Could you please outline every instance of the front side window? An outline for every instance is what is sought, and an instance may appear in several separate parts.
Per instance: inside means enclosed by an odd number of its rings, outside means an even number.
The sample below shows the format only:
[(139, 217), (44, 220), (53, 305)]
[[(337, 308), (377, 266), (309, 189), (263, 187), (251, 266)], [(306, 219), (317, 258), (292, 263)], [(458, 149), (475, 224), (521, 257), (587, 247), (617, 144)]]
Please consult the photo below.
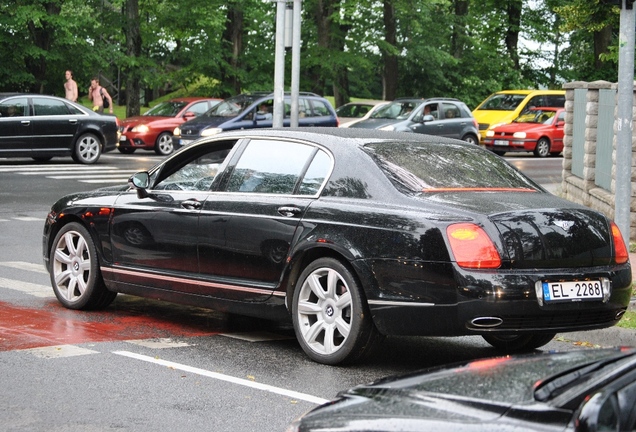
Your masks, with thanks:
[(33, 98), (34, 112), (35, 116), (65, 115), (69, 115), (69, 110), (66, 104), (62, 101), (52, 99), (44, 98)]
[(231, 150), (233, 143), (228, 143), (224, 145), (217, 145), (205, 151), (193, 155), (195, 158), (179, 168), (163, 179), (155, 185), (154, 189), (159, 190), (208, 191), (220, 170), (221, 166)]
[(292, 194), (300, 178), (317, 149), (311, 145), (281, 141), (259, 140), (252, 140), (242, 154), (232, 173), (227, 186), (227, 192), (240, 192), (274, 194)]
[(0, 102), (0, 118), (25, 116), (28, 115), (28, 102), (27, 98), (11, 98), (11, 99)]
[(196, 103), (190, 106), (187, 110), (187, 112), (191, 112), (197, 114), (195, 115), (199, 115), (202, 114), (208, 110), (209, 106), (207, 101), (203, 101), (203, 102)]

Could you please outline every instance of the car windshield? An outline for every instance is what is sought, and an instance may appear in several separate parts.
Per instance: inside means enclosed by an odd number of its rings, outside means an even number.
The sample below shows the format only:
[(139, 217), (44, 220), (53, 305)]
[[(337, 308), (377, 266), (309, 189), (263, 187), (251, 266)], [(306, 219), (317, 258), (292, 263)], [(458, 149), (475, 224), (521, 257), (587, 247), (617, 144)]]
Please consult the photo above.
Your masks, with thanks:
[(416, 193), (428, 193), (454, 191), (515, 191), (534, 192), (540, 190), (536, 184), (502, 159), (492, 153), (474, 146), (452, 143), (384, 142), (370, 144), (365, 147), (390, 180), (400, 189)]
[(496, 94), (488, 98), (479, 109), (480, 110), (514, 111), (519, 105), (528, 95), (522, 94)]
[(204, 116), (211, 117), (233, 117), (238, 115), (254, 102), (258, 98), (241, 95), (227, 99), (219, 103), (204, 114)]
[(379, 109), (373, 114), (372, 113), (371, 118), (378, 119), (406, 119), (410, 116), (411, 112), (417, 108), (422, 102), (406, 101), (395, 101)]
[(557, 113), (555, 111), (547, 110), (533, 109), (524, 112), (517, 118), (512, 122), (517, 123), (535, 123), (550, 124)]
[(174, 117), (188, 104), (185, 102), (180, 102), (169, 101), (160, 103), (149, 110), (143, 116), (157, 116)]

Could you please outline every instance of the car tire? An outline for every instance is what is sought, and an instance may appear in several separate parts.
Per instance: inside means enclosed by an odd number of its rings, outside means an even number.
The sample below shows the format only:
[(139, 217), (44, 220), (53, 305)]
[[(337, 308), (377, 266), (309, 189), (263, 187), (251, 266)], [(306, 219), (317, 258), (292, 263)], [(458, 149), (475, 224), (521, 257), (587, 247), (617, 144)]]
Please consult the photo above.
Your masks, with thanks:
[(123, 154), (130, 154), (134, 153), (136, 149), (135, 148), (125, 147), (118, 147), (118, 151)]
[(86, 164), (91, 164), (95, 163), (99, 160), (101, 153), (101, 141), (93, 134), (87, 133), (80, 136), (76, 142), (72, 157), (75, 162)]
[(174, 150), (172, 139), (172, 135), (166, 132), (162, 132), (157, 138), (155, 145), (155, 151), (157, 155), (165, 156), (171, 154)]
[(534, 151), (534, 155), (538, 157), (547, 157), (550, 153), (550, 140), (544, 137), (538, 141)]
[(545, 334), (533, 334), (511, 335), (481, 335), (491, 346), (509, 352), (516, 352), (531, 351), (547, 344), (555, 337), (556, 333), (547, 333)]
[(476, 136), (471, 134), (468, 134), (463, 137), (462, 136), (462, 140), (471, 144), (478, 145), (479, 143), (479, 142)]
[(49, 269), (51, 283), (55, 294), (57, 298), (63, 306), (69, 309), (81, 310), (102, 309), (109, 305), (116, 297), (118, 293), (107, 290), (102, 277), (99, 265), (96, 247), (94, 241), (85, 227), (78, 223), (73, 222), (64, 226), (56, 236), (51, 246)]
[(310, 358), (319, 363), (331, 365), (353, 362), (360, 359), (371, 350), (378, 336), (378, 332), (373, 322), (360, 286), (352, 272), (341, 262), (333, 258), (320, 258), (309, 264), (299, 277), (298, 284), (293, 296), (292, 317), (295, 334), (303, 350)]

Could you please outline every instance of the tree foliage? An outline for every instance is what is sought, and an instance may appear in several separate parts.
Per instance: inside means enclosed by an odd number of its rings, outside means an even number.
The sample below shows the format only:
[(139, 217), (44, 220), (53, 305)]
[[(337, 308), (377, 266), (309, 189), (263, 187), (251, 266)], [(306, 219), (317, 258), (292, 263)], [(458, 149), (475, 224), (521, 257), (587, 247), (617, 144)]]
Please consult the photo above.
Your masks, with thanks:
[[(473, 107), (491, 92), (507, 88), (560, 87), (564, 81), (603, 79), (616, 82), (618, 8), (602, 0), (306, 0), (302, 2), (301, 90), (333, 96), (337, 106), (353, 97), (366, 98), (426, 97), (439, 96), (458, 97)], [(180, 88), (184, 93), (224, 97), (244, 91), (273, 90), (276, 1), (258, 0), (3, 0), (0, 16), (0, 53), (4, 65), (0, 70), (0, 91), (25, 91), (62, 95), (64, 70), (72, 69), (81, 94), (85, 95), (91, 76), (99, 75), (121, 104), (127, 104), (129, 116), (139, 111), (139, 105)], [(291, 55), (286, 56), (288, 87)]]

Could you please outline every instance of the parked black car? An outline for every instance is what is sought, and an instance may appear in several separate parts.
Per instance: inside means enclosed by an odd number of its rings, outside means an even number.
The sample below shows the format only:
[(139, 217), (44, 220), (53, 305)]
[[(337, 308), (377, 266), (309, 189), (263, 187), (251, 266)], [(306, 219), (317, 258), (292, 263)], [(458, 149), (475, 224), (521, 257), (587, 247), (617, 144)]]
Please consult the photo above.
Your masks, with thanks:
[(313, 410), (291, 425), (285, 432), (421, 431), (454, 432), (570, 431), (587, 432), (605, 431), (624, 432), (636, 430), (636, 350), (632, 348), (598, 349), (477, 360), (463, 364), (442, 367), (401, 377), (383, 379), (371, 384), (359, 386), (341, 393), (335, 400)]
[(473, 117), (469, 108), (461, 100), (450, 98), (432, 98), (426, 99), (402, 98), (396, 100), (374, 112), (368, 119), (358, 122), (349, 127), (353, 128), (374, 129), (389, 131), (421, 133), (463, 140), (473, 144), (479, 144), (479, 134), (478, 123)]
[(557, 332), (604, 328), (618, 323), (631, 298), (631, 269), (627, 250), (617, 226), (600, 213), (551, 195), (492, 152), (465, 142), (424, 135), (337, 128), (281, 129), (227, 132), (186, 147), (147, 172), (132, 175), (131, 185), (66, 196), (53, 205), (44, 225), (43, 252), (55, 294), (63, 305), (72, 309), (104, 308), (121, 292), (272, 319), (292, 320), (300, 345), (314, 361), (330, 364), (356, 360), (370, 349), (377, 335), (481, 335), (492, 345), (509, 350), (530, 350), (548, 343)]
[[(224, 131), (244, 129), (269, 128), (273, 127), (273, 111), (274, 99), (272, 93), (254, 93), (252, 94), (243, 94), (229, 98), (221, 102), (202, 115), (187, 122), (176, 128), (173, 133), (173, 146), (177, 149), (202, 137), (214, 135)], [(338, 117), (330, 103), (324, 98), (312, 93), (302, 92), (299, 96), (299, 117), (298, 122), (300, 127), (337, 127), (339, 123)], [(290, 123), (291, 102), (290, 95), (286, 94), (284, 98), (285, 110), (283, 122), (283, 126), (288, 127)]]
[(30, 157), (37, 161), (45, 161), (57, 156), (72, 156), (74, 161), (85, 164), (92, 164), (98, 161), (101, 154), (115, 149), (118, 141), (118, 126), (116, 117), (98, 114), (87, 108), (59, 97), (33, 94), (0, 93), (0, 157)]

